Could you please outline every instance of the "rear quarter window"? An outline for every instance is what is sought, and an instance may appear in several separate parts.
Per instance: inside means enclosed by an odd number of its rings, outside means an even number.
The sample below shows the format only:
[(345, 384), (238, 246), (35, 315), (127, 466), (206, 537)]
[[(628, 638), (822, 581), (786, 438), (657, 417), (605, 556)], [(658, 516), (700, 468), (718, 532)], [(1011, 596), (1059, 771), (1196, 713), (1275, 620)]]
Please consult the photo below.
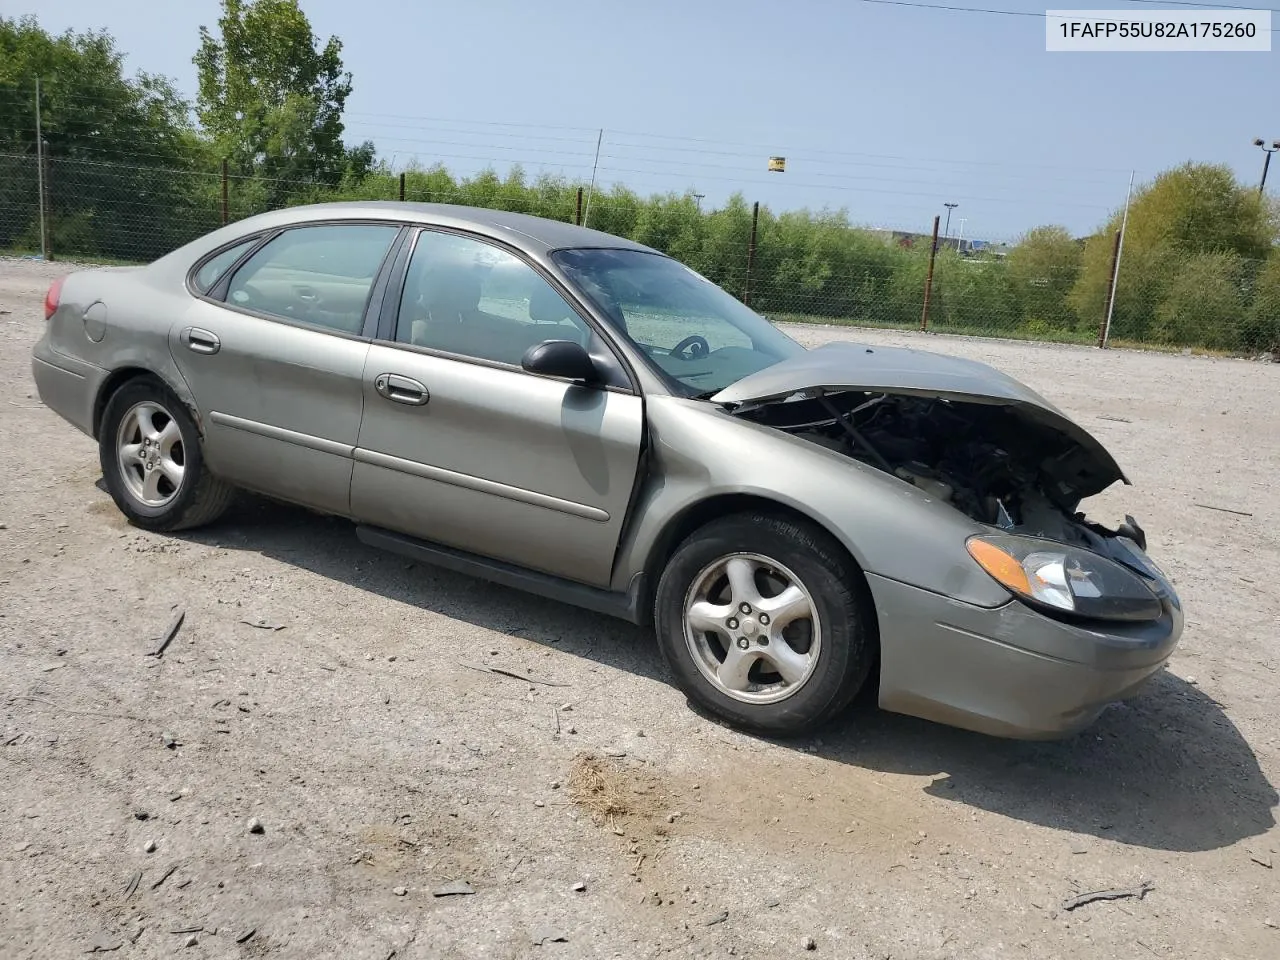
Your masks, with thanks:
[(255, 236), (226, 249), (204, 262), (197, 271), (192, 283), (200, 293), (206, 293), (212, 289), (230, 267), (261, 238)]

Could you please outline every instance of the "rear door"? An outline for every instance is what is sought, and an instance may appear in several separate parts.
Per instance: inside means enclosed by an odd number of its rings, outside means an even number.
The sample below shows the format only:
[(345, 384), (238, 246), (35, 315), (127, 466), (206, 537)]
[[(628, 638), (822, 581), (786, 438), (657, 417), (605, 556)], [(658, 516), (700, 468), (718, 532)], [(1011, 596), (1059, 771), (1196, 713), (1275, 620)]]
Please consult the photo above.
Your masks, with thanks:
[(212, 471), (236, 484), (328, 512), (347, 514), (353, 457), (364, 402), (362, 379), (370, 339), (364, 326), (375, 319), (375, 283), (402, 230), (399, 225), (382, 223), (300, 225), (283, 231), (256, 250), (228, 276), (217, 279), (169, 337), (174, 359), (190, 387), (204, 421), (206, 459)]
[[(606, 586), (636, 477), (643, 427), (643, 403), (606, 345), (546, 277), (514, 252), (476, 237), (424, 230), (413, 248), (399, 297), (391, 290), (395, 329), (371, 346), (365, 367), (365, 407), (352, 483), (352, 515), (365, 522), (588, 584)], [(578, 339), (613, 372), (611, 385), (587, 387), (523, 371), (519, 362), (528, 347), (548, 339)]]

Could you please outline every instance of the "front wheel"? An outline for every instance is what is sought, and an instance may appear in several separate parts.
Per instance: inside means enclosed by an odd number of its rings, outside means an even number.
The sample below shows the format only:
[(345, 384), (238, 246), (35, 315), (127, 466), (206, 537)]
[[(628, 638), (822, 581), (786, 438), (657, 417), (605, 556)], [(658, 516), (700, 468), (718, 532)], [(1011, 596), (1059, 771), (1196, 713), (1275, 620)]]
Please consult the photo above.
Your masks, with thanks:
[(125, 382), (111, 397), (106, 406), (99, 432), (100, 463), (107, 488), (120, 511), (135, 525), (154, 531), (173, 531), (208, 524), (224, 512), (233, 496), (233, 488), (205, 470), (197, 428), (183, 407), (159, 380), (147, 376)]
[(718, 519), (697, 530), (676, 550), (658, 584), (654, 620), (660, 649), (685, 693), (697, 704), (741, 728), (773, 735), (798, 735), (812, 730), (844, 709), (864, 684), (876, 655), (874, 612), (861, 572), (833, 537), (813, 524), (765, 514), (741, 514)]

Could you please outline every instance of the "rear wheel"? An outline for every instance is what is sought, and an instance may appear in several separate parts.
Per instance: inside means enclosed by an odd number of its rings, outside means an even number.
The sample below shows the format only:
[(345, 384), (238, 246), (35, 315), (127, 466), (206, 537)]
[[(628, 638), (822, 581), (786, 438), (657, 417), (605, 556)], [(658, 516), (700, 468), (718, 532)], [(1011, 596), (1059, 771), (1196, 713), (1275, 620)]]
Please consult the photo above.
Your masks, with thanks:
[(100, 462), (107, 488), (118, 508), (134, 524), (149, 530), (170, 531), (194, 527), (212, 522), (228, 507), (234, 488), (208, 473), (204, 466), (198, 432), (186, 411), (161, 382), (151, 377), (141, 377), (124, 383), (107, 402), (99, 432)]
[(659, 583), (655, 607), (655, 621), (660, 649), (686, 694), (698, 705), (742, 728), (770, 734), (793, 735), (812, 730), (845, 708), (863, 685), (876, 655), (875, 624), (870, 598), (860, 571), (833, 537), (813, 524), (765, 514), (745, 514), (716, 519), (692, 534), (674, 553)]

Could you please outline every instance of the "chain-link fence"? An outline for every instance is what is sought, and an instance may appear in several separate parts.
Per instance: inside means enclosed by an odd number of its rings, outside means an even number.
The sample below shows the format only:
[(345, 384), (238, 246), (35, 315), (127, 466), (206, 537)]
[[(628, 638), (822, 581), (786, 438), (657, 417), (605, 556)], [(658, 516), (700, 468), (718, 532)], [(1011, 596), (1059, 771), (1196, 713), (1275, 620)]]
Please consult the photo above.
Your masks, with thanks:
[[(32, 153), (0, 153), (0, 251), (38, 253), (61, 259), (145, 263), (227, 222), (279, 207), (330, 200), (374, 199), (456, 203), (511, 210), (588, 226), (636, 240), (674, 255), (775, 321), (815, 322), (1066, 342), (1148, 346), (1251, 354), (1280, 348), (1280, 258), (1250, 260), (1223, 253), (1126, 252), (1116, 272), (1111, 236), (1032, 247), (1029, 241), (996, 252), (946, 238), (934, 245), (931, 232), (856, 230), (841, 218), (803, 213), (775, 214), (736, 198), (719, 209), (703, 211), (694, 195), (645, 199), (619, 188), (597, 193), (559, 178), (483, 175), (459, 181), (442, 169), (370, 174), (358, 182), (333, 185), (230, 175), (224, 168), (204, 171), (46, 156), (41, 164)], [(44, 190), (42, 239), (40, 189)]]

